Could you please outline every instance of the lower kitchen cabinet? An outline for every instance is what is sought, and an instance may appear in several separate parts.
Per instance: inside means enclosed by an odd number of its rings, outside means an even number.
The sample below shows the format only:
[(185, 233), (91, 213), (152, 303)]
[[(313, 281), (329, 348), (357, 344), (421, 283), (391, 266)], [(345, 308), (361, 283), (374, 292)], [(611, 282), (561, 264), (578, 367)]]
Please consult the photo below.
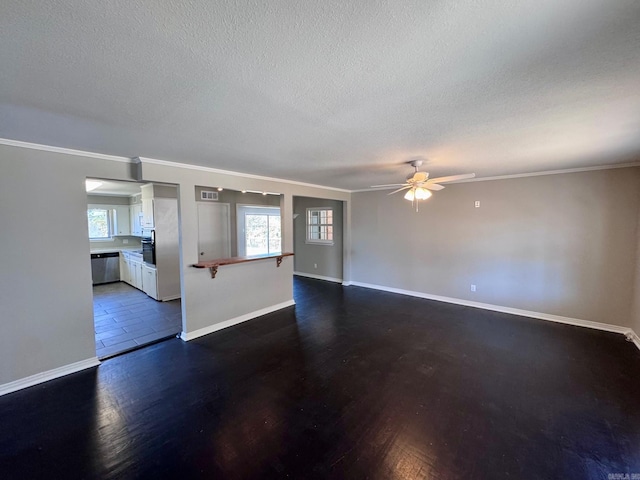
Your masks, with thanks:
[(120, 280), (127, 283), (131, 283), (129, 270), (130, 270), (128, 257), (121, 253), (119, 261), (120, 261)]
[(143, 284), (143, 269), (144, 265), (139, 254), (131, 254), (127, 252), (121, 252), (120, 257), (120, 279), (125, 282), (138, 289), (144, 291)]
[(148, 295), (153, 298), (157, 300), (158, 299), (157, 288), (157, 272), (155, 268), (152, 268), (146, 265), (143, 265), (142, 272), (142, 290)]
[(136, 253), (120, 252), (120, 279), (134, 287), (145, 292), (149, 296), (158, 300), (157, 270), (141, 261), (141, 255)]
[(132, 260), (130, 266), (130, 272), (132, 279), (131, 285), (138, 289), (143, 290), (143, 263)]

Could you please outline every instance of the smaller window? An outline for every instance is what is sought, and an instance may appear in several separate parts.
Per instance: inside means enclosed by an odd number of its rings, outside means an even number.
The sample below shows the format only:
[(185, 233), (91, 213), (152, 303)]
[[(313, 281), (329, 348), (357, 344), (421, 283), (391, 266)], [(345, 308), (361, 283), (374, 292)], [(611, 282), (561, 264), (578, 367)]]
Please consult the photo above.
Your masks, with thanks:
[(308, 208), (307, 211), (306, 234), (306, 243), (333, 245), (333, 208)]
[(90, 240), (108, 240), (112, 238), (111, 216), (108, 209), (102, 208), (90, 208), (87, 210), (88, 218), (88, 228)]

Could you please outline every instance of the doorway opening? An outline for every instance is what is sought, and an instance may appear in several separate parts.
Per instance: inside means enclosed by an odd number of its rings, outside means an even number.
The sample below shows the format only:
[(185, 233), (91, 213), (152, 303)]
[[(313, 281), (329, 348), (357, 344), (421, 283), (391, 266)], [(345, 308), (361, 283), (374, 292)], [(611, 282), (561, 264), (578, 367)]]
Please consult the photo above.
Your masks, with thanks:
[(87, 179), (87, 221), (91, 261), (96, 355), (101, 360), (175, 336), (182, 331), (182, 319), (180, 293), (178, 197), (177, 186), (172, 185), (116, 181), (100, 179)]
[(282, 250), (282, 226), (281, 209), (282, 195), (278, 193), (249, 191), (245, 190), (239, 191), (213, 186), (196, 186), (195, 191), (198, 220), (198, 257), (200, 261), (209, 261), (228, 258), (280, 254)]
[(343, 217), (344, 201), (308, 197), (294, 196), (293, 201), (294, 223), (294, 275), (329, 281), (343, 283)]

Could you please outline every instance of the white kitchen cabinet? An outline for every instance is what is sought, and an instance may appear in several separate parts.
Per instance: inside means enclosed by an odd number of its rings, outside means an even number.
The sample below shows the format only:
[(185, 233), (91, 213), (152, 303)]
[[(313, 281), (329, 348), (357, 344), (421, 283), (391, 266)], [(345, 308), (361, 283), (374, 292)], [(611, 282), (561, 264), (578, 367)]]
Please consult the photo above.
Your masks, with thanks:
[(143, 264), (141, 255), (139, 254), (128, 252), (121, 252), (120, 270), (121, 280), (138, 289), (143, 290)]
[(136, 236), (142, 236), (143, 215), (142, 206), (141, 204), (130, 205), (130, 221), (131, 235)]
[(120, 280), (127, 283), (130, 283), (130, 275), (129, 270), (128, 259), (121, 251), (120, 256)]
[(152, 268), (146, 265), (143, 265), (142, 270), (142, 288), (145, 293), (151, 297), (157, 300), (158, 299), (157, 288), (157, 272), (155, 268)]
[(147, 228), (154, 228), (154, 210), (153, 199), (148, 199), (142, 198), (142, 206), (143, 220), (142, 227)]
[(120, 206), (115, 206), (114, 211), (115, 215), (113, 225), (114, 223), (114, 235), (131, 235), (130, 216), (130, 210), (128, 205), (122, 205)]
[(138, 289), (143, 290), (143, 263), (137, 261), (131, 260), (130, 265), (130, 272), (132, 280), (132, 286)]

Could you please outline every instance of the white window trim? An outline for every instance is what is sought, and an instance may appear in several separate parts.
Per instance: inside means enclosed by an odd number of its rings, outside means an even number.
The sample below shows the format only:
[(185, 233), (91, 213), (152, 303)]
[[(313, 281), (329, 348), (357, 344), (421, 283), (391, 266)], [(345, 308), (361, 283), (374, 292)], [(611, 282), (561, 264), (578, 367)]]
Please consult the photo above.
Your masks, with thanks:
[[(316, 210), (332, 210), (332, 221), (331, 226), (335, 228), (335, 223), (333, 223), (334, 216), (333, 213), (335, 213), (333, 207), (311, 207), (306, 209), (305, 218), (305, 244), (316, 245), (330, 246), (334, 245), (334, 240), (308, 239), (309, 225), (309, 211)], [(327, 223), (323, 225), (328, 225)], [(333, 233), (335, 236), (335, 231)]]

